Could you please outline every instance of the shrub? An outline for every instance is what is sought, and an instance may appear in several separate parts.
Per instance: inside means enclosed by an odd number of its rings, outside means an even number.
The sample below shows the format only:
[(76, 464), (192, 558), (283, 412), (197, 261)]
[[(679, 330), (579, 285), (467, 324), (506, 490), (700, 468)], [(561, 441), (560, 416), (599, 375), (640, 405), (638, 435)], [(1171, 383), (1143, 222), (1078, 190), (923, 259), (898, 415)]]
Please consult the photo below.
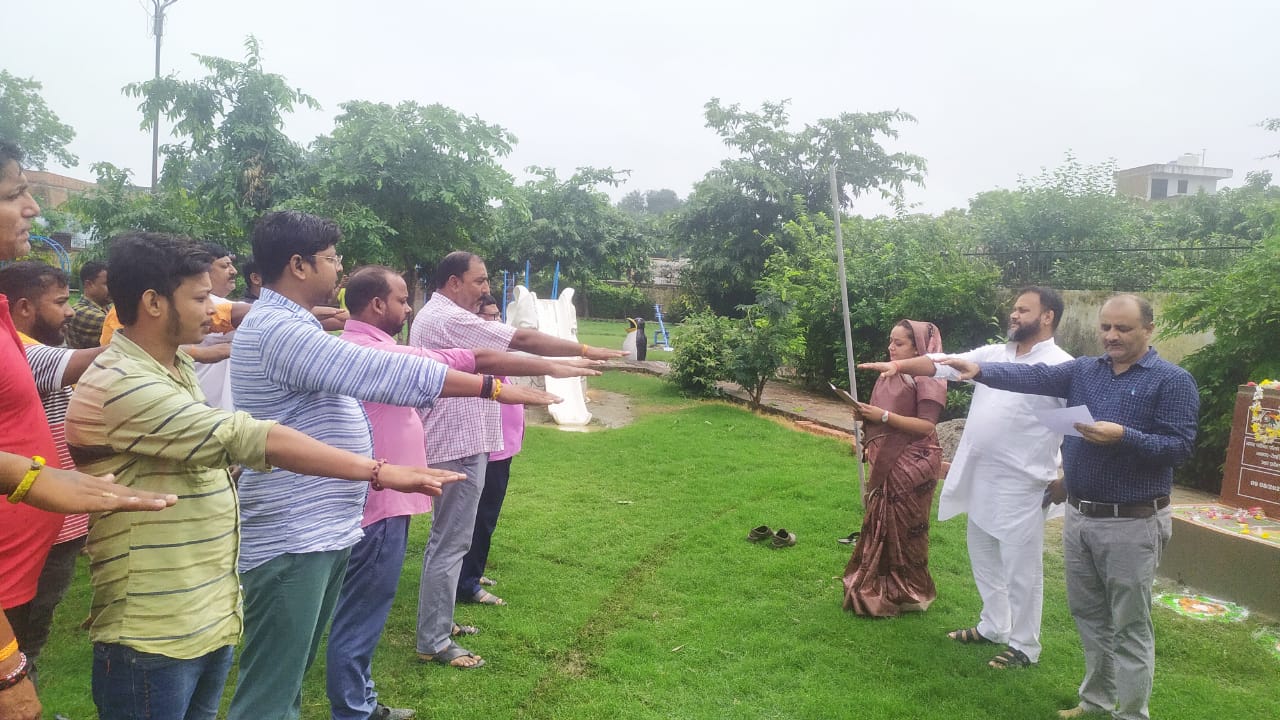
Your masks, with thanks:
[(634, 287), (616, 286), (596, 281), (588, 282), (582, 301), (582, 316), (605, 319), (613, 319), (635, 317), (651, 317), (653, 313), (652, 305), (642, 291)]
[(1217, 492), (1220, 486), (1238, 386), (1247, 382), (1280, 376), (1280, 295), (1276, 291), (1276, 279), (1280, 277), (1280, 233), (1276, 233), (1247, 255), (1230, 271), (1204, 290), (1173, 304), (1166, 312), (1166, 335), (1214, 330), (1214, 341), (1184, 359), (1181, 364), (1196, 378), (1201, 398), (1201, 416), (1194, 456), (1177, 473), (1178, 482)]
[(709, 312), (702, 312), (689, 317), (682, 326), (680, 335), (674, 342), (674, 351), (667, 379), (677, 385), (683, 392), (697, 396), (706, 397), (718, 394), (716, 383), (729, 377), (731, 342), (734, 328), (732, 321)]

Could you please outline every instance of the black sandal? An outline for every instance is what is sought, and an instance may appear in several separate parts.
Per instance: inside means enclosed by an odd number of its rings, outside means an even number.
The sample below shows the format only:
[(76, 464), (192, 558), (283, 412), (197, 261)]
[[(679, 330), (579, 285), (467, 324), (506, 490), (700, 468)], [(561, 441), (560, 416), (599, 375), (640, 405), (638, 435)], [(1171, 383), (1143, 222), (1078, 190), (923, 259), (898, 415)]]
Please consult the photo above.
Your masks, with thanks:
[(996, 669), (1022, 668), (1031, 667), (1035, 664), (1026, 654), (1009, 646), (1006, 650), (995, 657), (989, 663), (989, 667)]

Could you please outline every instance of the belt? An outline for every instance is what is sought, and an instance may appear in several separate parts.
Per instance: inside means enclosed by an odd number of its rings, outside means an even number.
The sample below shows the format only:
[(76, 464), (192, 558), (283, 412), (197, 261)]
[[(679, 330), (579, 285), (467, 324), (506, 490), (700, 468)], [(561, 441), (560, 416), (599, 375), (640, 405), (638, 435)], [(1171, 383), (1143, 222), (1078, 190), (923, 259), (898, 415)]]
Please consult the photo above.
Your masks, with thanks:
[(1084, 500), (1074, 496), (1068, 496), (1068, 503), (1086, 517), (1097, 518), (1145, 518), (1153, 516), (1157, 511), (1168, 506), (1171, 500), (1167, 495), (1149, 501), (1133, 503), (1109, 503)]

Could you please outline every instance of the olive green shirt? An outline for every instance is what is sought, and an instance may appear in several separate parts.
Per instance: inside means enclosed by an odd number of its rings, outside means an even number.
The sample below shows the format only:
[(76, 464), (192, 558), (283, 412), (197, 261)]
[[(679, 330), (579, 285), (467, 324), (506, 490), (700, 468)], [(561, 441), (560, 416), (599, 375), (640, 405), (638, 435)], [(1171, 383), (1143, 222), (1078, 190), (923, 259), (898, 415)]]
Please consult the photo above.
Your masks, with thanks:
[(66, 440), (79, 470), (96, 475), (113, 473), (122, 485), (180, 497), (175, 506), (156, 512), (107, 512), (93, 515), (87, 543), (93, 592), (90, 640), (125, 645), (135, 650), (188, 660), (238, 642), (242, 629), (242, 601), (236, 569), (239, 540), (238, 498), (226, 466), (236, 463), (267, 470), (266, 437), (273, 423), (207, 406), (189, 357), (178, 351), (176, 377), (122, 333), (115, 333), (109, 347), (81, 377), (67, 411)]

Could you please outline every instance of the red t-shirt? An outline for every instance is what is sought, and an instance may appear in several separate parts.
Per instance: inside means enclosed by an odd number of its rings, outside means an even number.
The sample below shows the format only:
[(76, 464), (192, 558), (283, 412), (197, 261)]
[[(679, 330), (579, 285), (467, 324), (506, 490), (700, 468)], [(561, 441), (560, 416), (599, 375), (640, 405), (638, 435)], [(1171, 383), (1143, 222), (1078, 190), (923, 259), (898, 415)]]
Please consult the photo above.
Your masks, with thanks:
[[(12, 322), (7, 298), (0, 293), (0, 451), (26, 456), (41, 455), (50, 467), (60, 467), (57, 451), (21, 341)], [(7, 502), (7, 496), (0, 496), (0, 553), (0, 607), (11, 608), (24, 604), (34, 597), (40, 572), (63, 521), (63, 515), (37, 509), (25, 503), (13, 504)]]

